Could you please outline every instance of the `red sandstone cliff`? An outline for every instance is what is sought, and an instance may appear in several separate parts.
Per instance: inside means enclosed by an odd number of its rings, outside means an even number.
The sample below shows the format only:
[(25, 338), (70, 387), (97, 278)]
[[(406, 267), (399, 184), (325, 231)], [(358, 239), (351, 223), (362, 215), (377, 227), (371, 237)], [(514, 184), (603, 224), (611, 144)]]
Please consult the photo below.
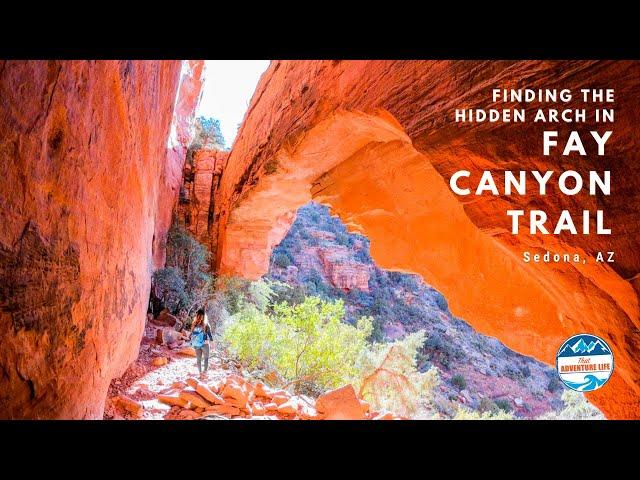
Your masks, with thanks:
[(171, 223), (173, 208), (176, 203), (183, 176), (183, 168), (188, 147), (193, 134), (193, 123), (195, 109), (199, 101), (202, 84), (202, 76), (204, 65), (204, 61), (183, 61), (179, 87), (176, 97), (167, 148), (167, 160), (162, 171), (161, 186), (163, 193), (158, 199), (159, 203), (156, 213), (156, 226), (154, 234), (153, 252), (154, 256), (154, 268), (163, 268), (166, 258), (166, 235)]
[[(136, 358), (143, 330), (152, 269), (162, 262), (161, 246), (181, 177), (183, 156), (180, 151), (198, 95), (202, 65), (191, 61), (182, 76), (180, 61), (0, 61), (0, 210), (2, 217), (0, 240), (0, 418), (101, 418), (108, 385)], [(167, 148), (172, 118), (177, 141)]]
[(340, 248), (336, 247), (330, 248), (316, 247), (316, 253), (322, 263), (324, 273), (334, 287), (347, 291), (354, 289), (365, 291), (369, 291), (369, 285), (370, 271), (367, 265), (352, 261), (349, 250), (345, 247)]
[(179, 203), (176, 212), (179, 221), (202, 243), (214, 249), (217, 238), (213, 199), (215, 198), (221, 175), (229, 152), (212, 149), (204, 148), (193, 151), (192, 159), (184, 165), (183, 181)]
[[(295, 209), (312, 198), (331, 206), (352, 229), (361, 231), (371, 239), (373, 257), (381, 267), (419, 273), (450, 300), (451, 310), (485, 333), (497, 337), (512, 348), (552, 364), (558, 346), (567, 336), (584, 331), (601, 335), (616, 347), (616, 372), (606, 386), (589, 396), (611, 418), (637, 418), (640, 411), (640, 326), (637, 281), (640, 265), (639, 224), (636, 217), (639, 204), (636, 124), (640, 110), (640, 62), (461, 61), (274, 61), (261, 79), (226, 166), (215, 199), (215, 215), (219, 219), (216, 257), (220, 271), (256, 278), (267, 270), (270, 251), (285, 235)], [(531, 87), (560, 88), (608, 87), (616, 89), (616, 130), (608, 145), (607, 168), (611, 170), (615, 190), (610, 197), (561, 196), (554, 190), (546, 196), (455, 197), (446, 184), (456, 170), (468, 169), (477, 180), (482, 170), (576, 170), (582, 173), (603, 167), (596, 156), (542, 157), (540, 125), (456, 124), (453, 120), (454, 108), (490, 108), (490, 88)], [(605, 209), (614, 235), (511, 236), (505, 211), (510, 208), (540, 208), (556, 219), (560, 210)], [(523, 264), (522, 250), (545, 251), (591, 254), (600, 251), (616, 250), (616, 264)], [(561, 139), (572, 128), (585, 132), (594, 127), (593, 123), (556, 126)], [(577, 95), (567, 108), (581, 107)]]

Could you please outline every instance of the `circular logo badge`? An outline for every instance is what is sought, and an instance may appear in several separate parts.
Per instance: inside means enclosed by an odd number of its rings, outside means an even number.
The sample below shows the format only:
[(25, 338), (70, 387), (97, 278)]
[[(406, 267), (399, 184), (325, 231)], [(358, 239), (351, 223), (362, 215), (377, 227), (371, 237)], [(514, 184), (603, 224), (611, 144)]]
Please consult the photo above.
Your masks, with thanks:
[(587, 392), (595, 390), (603, 386), (608, 380), (613, 372), (614, 366), (613, 352), (603, 339), (594, 335), (586, 334), (579, 334), (571, 337), (562, 344), (556, 356), (556, 367), (561, 380), (568, 388), (581, 392)]

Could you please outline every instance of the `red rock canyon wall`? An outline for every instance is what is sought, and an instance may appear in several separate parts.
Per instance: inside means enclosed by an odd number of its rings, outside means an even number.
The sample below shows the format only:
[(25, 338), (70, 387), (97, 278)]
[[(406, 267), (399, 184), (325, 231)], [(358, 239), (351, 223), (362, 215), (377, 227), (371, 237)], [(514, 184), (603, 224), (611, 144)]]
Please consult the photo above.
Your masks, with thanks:
[[(446, 296), (453, 312), (514, 349), (552, 364), (556, 349), (565, 337), (583, 331), (603, 336), (615, 347), (616, 371), (607, 385), (589, 396), (611, 419), (640, 417), (640, 327), (638, 300), (640, 258), (637, 215), (639, 205), (636, 125), (640, 119), (640, 63), (633, 62), (274, 61), (260, 81), (231, 154), (205, 151), (196, 155), (186, 190), (191, 230), (202, 240), (209, 240), (219, 271), (255, 278), (267, 271), (270, 252), (286, 233), (298, 207), (312, 198), (330, 206), (349, 227), (370, 237), (373, 257), (381, 267), (418, 273)], [(152, 270), (164, 264), (164, 242), (181, 181), (193, 110), (199, 96), (203, 63), (114, 61), (0, 62), (0, 209), (3, 227), (0, 232), (0, 418), (100, 418), (109, 381), (123, 372), (137, 354), (146, 310)], [(602, 170), (598, 157), (540, 155), (540, 125), (455, 124), (451, 117), (454, 107), (488, 107), (490, 87), (554, 88), (609, 87), (616, 88), (616, 121), (606, 160), (614, 181), (611, 197), (567, 196), (558, 195), (455, 197), (446, 183), (454, 171), (467, 168), (477, 179), (481, 170)], [(605, 209), (612, 236), (511, 236), (505, 210), (539, 208), (556, 217), (560, 210)], [(616, 264), (524, 264), (519, 257), (522, 250), (584, 253), (616, 250)], [(560, 138), (571, 127), (559, 124)], [(575, 129), (586, 131), (593, 125), (578, 124)]]
[[(270, 252), (286, 233), (299, 206), (312, 198), (329, 206), (352, 228), (371, 238), (372, 255), (381, 267), (418, 273), (446, 296), (453, 311), (484, 333), (498, 337), (511, 348), (552, 364), (562, 339), (579, 332), (597, 333), (615, 346), (616, 371), (606, 386), (589, 396), (610, 418), (640, 418), (640, 325), (637, 288), (640, 265), (637, 212), (640, 205), (637, 154), (640, 93), (640, 62), (462, 61), (273, 61), (260, 81), (232, 151), (226, 163), (215, 198), (215, 217), (217, 221), (216, 262), (221, 272), (255, 278), (267, 271)], [(605, 161), (595, 156), (542, 157), (541, 138), (543, 127), (532, 123), (508, 125), (491, 123), (462, 125), (453, 123), (454, 108), (490, 108), (490, 88), (560, 88), (607, 87), (616, 89), (616, 121)], [(576, 170), (584, 174), (590, 170), (604, 170), (602, 161), (612, 173), (611, 197), (563, 196), (550, 189), (549, 195), (457, 197), (448, 188), (451, 173), (466, 168), (477, 181), (482, 170)], [(506, 210), (510, 208), (542, 209), (555, 219), (561, 210), (604, 209), (613, 235), (512, 236)], [(592, 254), (598, 251), (616, 251), (616, 264), (524, 264), (521, 251), (546, 251)], [(561, 140), (571, 128), (586, 133), (594, 124), (557, 125)], [(576, 97), (565, 108), (582, 107)], [(530, 111), (540, 105), (523, 105)]]
[(216, 249), (217, 233), (214, 212), (216, 192), (219, 185), (223, 167), (227, 160), (228, 152), (204, 148), (194, 151), (191, 161), (184, 165), (183, 181), (180, 199), (175, 213), (179, 221), (202, 243), (208, 246), (212, 251)]
[(184, 142), (189, 135), (190, 119), (199, 96), (202, 62), (188, 62), (181, 75), (181, 61), (0, 61), (0, 210), (2, 217), (0, 238), (0, 418), (101, 418), (108, 385), (136, 358), (144, 324), (152, 269), (163, 262), (163, 241), (181, 178)]

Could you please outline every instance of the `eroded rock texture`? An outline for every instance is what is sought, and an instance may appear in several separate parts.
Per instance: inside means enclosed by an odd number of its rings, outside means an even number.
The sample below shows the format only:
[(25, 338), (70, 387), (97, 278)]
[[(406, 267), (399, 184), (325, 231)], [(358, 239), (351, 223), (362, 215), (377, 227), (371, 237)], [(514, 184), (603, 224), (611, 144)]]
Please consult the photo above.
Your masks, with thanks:
[(222, 172), (228, 156), (228, 152), (215, 149), (202, 148), (194, 151), (184, 166), (183, 180), (176, 212), (177, 219), (186, 228), (201, 242), (213, 250), (217, 239), (216, 221), (214, 213), (216, 192), (219, 185)]
[[(636, 125), (640, 119), (640, 62), (622, 62), (306, 61), (273, 63), (262, 77), (217, 189), (214, 211), (218, 224), (216, 258), (220, 271), (256, 278), (267, 271), (270, 252), (288, 231), (295, 209), (313, 198), (329, 206), (352, 228), (370, 237), (373, 258), (382, 268), (416, 272), (448, 298), (451, 310), (484, 333), (497, 337), (511, 348), (550, 363), (563, 339), (578, 332), (596, 333), (615, 346), (616, 371), (607, 385), (589, 396), (610, 418), (636, 418), (640, 416), (640, 326), (637, 289), (640, 261), (637, 214), (639, 205)], [(453, 119), (454, 108), (491, 108), (490, 88), (560, 88), (607, 87), (616, 89), (616, 121), (605, 161), (596, 156), (542, 157), (541, 124), (456, 124)], [(457, 197), (448, 188), (451, 173), (465, 168), (478, 180), (482, 170), (574, 170), (581, 171), (611, 169), (613, 188), (611, 197), (562, 196), (553, 188), (548, 195)], [(506, 210), (510, 208), (543, 209), (554, 219), (564, 207), (572, 211), (604, 209), (613, 235), (512, 236)], [(594, 255), (599, 251), (616, 251), (616, 264), (524, 264), (521, 251), (542, 252), (546, 250)], [(561, 139), (571, 128), (587, 133), (595, 124), (556, 125)], [(567, 108), (583, 107), (577, 95)], [(530, 111), (540, 105), (523, 105)]]
[[(189, 116), (198, 100), (201, 65), (191, 62), (181, 76), (181, 61), (0, 61), (0, 248), (0, 418), (101, 418), (109, 381), (120, 374), (136, 358), (143, 329), (154, 259), (153, 245), (165, 234), (181, 178), (180, 136), (188, 136)], [(175, 140), (167, 150), (174, 105), (176, 109)]]

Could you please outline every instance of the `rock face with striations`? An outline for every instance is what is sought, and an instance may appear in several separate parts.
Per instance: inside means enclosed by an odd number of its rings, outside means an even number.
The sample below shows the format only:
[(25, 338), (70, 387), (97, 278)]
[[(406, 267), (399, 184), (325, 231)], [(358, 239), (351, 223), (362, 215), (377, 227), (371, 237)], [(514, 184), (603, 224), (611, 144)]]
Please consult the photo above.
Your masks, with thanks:
[(361, 263), (351, 261), (350, 257), (350, 253), (347, 248), (326, 248), (318, 247), (317, 254), (322, 263), (324, 271), (333, 286), (342, 290), (349, 291), (353, 289), (364, 291), (369, 291), (369, 282), (370, 272), (368, 266)]
[[(163, 260), (159, 251), (179, 186), (182, 169), (180, 136), (188, 136), (189, 118), (199, 96), (201, 65), (192, 61), (181, 71), (181, 61), (0, 61), (0, 211), (2, 218), (0, 238), (0, 418), (101, 418), (109, 382), (124, 371), (136, 357), (144, 326), (152, 269)], [(170, 131), (176, 133), (168, 152), (167, 147)]]
[(224, 166), (228, 156), (228, 152), (215, 149), (204, 148), (193, 151), (191, 160), (184, 165), (183, 183), (180, 196), (180, 200), (175, 213), (178, 219), (198, 240), (211, 248), (216, 248), (211, 244), (217, 237), (215, 230), (214, 203), (211, 199), (215, 198), (216, 192)]
[[(511, 348), (551, 364), (561, 341), (573, 334), (586, 331), (603, 337), (615, 347), (616, 371), (606, 386), (588, 396), (609, 418), (637, 418), (640, 414), (640, 328), (637, 278), (640, 271), (640, 225), (636, 217), (640, 202), (636, 128), (640, 106), (640, 63), (595, 61), (484, 61), (284, 61), (272, 63), (260, 81), (224, 171), (215, 199), (215, 215), (218, 220), (216, 262), (221, 272), (256, 278), (268, 270), (270, 251), (283, 239), (298, 207), (312, 199), (330, 206), (352, 230), (362, 232), (371, 239), (372, 256), (380, 267), (417, 273), (447, 297), (453, 313), (466, 319), (482, 333), (497, 337)], [(483, 170), (576, 170), (585, 176), (587, 171), (604, 169), (598, 156), (542, 156), (540, 124), (454, 123), (454, 108), (491, 108), (491, 88), (513, 87), (572, 89), (577, 95), (562, 108), (582, 108), (579, 89), (599, 86), (616, 89), (616, 130), (608, 143), (606, 168), (611, 170), (613, 190), (609, 197), (562, 196), (554, 189), (548, 195), (457, 197), (449, 190), (448, 181), (455, 170), (469, 170), (477, 182)], [(612, 235), (511, 235), (506, 209), (541, 209), (557, 220), (560, 210), (605, 209)], [(582, 253), (593, 257), (599, 251), (616, 251), (616, 264), (526, 264), (521, 260), (524, 252)], [(589, 131), (596, 126), (590, 121), (583, 124), (553, 124), (562, 139), (570, 129)], [(541, 104), (527, 104), (528, 115)]]

